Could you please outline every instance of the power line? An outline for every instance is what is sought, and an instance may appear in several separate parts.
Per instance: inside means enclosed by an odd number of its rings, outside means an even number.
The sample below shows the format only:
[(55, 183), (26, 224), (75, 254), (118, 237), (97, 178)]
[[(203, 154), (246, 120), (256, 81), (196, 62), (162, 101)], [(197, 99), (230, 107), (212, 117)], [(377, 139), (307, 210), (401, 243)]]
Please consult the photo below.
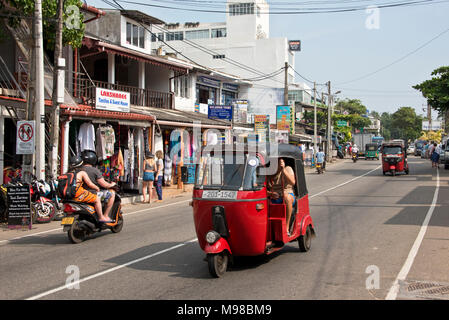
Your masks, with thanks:
[[(345, 7), (323, 8), (302, 8), (303, 11), (296, 11), (295, 12), (296, 8), (284, 9), (285, 11), (272, 11), (267, 12), (263, 11), (258, 12), (261, 14), (274, 15), (297, 15), (302, 14), (333, 13), (352, 12), (357, 11), (366, 10), (366, 6), (360, 6), (358, 7)], [(198, 12), (209, 13), (216, 13), (227, 14), (232, 12), (225, 10), (217, 10), (195, 9), (184, 8), (159, 5), (139, 2), (134, 1), (120, 0), (116, 0), (119, 2), (131, 4), (151, 7), (168, 9), (175, 10)], [(372, 4), (377, 8), (388, 8), (419, 5), (440, 3), (444, 2), (448, 2), (448, 0), (415, 0), (417, 1), (399, 2), (395, 2), (384, 4)]]

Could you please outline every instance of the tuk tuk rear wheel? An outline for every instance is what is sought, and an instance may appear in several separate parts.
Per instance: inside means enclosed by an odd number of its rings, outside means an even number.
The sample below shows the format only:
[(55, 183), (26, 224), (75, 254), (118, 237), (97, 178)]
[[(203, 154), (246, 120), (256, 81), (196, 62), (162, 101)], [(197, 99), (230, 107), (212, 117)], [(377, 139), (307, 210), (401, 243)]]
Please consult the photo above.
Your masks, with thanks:
[(300, 252), (306, 252), (310, 250), (311, 246), (312, 232), (310, 226), (308, 226), (304, 235), (301, 235), (298, 239), (298, 243)]
[(207, 256), (207, 260), (210, 274), (214, 277), (218, 278), (224, 275), (227, 269), (228, 263), (228, 255), (225, 251), (217, 254), (208, 254)]

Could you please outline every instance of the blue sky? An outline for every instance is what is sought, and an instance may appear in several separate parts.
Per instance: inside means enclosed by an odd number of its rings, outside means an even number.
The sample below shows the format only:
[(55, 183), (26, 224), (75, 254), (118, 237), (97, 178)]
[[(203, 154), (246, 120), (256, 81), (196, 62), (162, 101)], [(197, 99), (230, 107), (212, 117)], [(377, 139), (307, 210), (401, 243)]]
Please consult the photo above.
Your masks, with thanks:
[[(333, 92), (341, 90), (340, 98), (358, 98), (370, 111), (385, 112), (393, 112), (402, 106), (413, 106), (420, 115), (427, 101), (418, 92), (410, 87), (432, 77), (430, 73), (439, 66), (449, 65), (449, 31), (418, 51), (399, 62), (371, 76), (354, 82), (346, 83), (375, 71), (391, 63), (416, 49), (449, 28), (449, 1), (430, 5), (379, 9), (379, 29), (367, 29), (365, 23), (370, 14), (364, 11), (341, 13), (297, 15), (270, 15), (270, 37), (285, 37), (290, 40), (302, 40), (302, 51), (296, 54), (295, 69), (308, 79), (320, 83), (331, 81)], [(127, 9), (136, 9), (158, 18), (166, 22), (225, 22), (225, 13), (204, 13), (181, 11), (159, 8), (153, 8), (121, 3)], [(110, 7), (100, 0), (87, 1), (87, 3), (101, 9)], [(382, 1), (365, 1), (366, 4), (377, 4)], [(297, 81), (304, 81), (297, 76)]]

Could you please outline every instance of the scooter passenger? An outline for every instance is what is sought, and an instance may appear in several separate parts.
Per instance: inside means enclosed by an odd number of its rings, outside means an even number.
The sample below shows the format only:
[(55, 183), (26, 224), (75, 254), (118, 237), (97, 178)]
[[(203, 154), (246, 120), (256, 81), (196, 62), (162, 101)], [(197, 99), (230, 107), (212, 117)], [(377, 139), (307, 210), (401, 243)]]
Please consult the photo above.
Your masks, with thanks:
[[(83, 166), (82, 170), (86, 172), (92, 182), (98, 187), (104, 188), (98, 192), (97, 195), (100, 199), (100, 201), (107, 201), (107, 203), (104, 214), (105, 217), (109, 217), (109, 214), (111, 210), (115, 200), (115, 192), (112, 188), (117, 185), (114, 183), (110, 183), (106, 182), (100, 170), (94, 167), (97, 163), (98, 159), (95, 152), (88, 150), (82, 153)], [(91, 192), (96, 192), (92, 188), (87, 190)]]
[(71, 167), (70, 172), (76, 172), (76, 191), (75, 196), (73, 200), (79, 202), (93, 204), (100, 221), (106, 223), (111, 223), (114, 221), (103, 215), (102, 207), (100, 199), (97, 195), (89, 191), (86, 188), (92, 189), (98, 192), (101, 189), (94, 184), (93, 184), (85, 170), (84, 172), (82, 168), (83, 162), (80, 156), (75, 156), (71, 162)]
[[(290, 166), (286, 166), (284, 158), (279, 158), (278, 163), (278, 168), (276, 173), (268, 178), (267, 189), (268, 189), (267, 194), (273, 204), (278, 204), (285, 203), (287, 208), (286, 209), (286, 222), (287, 228), (289, 228), (293, 207), (296, 201), (296, 198), (293, 189), (293, 187), (296, 183), (294, 171)], [(290, 230), (288, 230), (288, 235), (290, 235)]]

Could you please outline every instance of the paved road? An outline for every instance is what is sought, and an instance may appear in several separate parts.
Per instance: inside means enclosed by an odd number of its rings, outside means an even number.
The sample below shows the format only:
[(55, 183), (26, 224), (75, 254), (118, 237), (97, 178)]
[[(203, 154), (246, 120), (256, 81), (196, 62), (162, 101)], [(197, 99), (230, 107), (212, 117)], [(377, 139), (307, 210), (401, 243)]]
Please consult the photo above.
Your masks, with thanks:
[[(188, 195), (149, 208), (133, 204), (126, 207), (125, 226), (120, 234), (104, 232), (78, 245), (70, 244), (65, 233), (59, 230), (0, 243), (0, 299), (259, 299), (405, 299), (416, 298), (416, 291), (403, 289), (413, 281), (426, 282), (422, 286), (429, 288), (430, 282), (441, 287), (449, 282), (448, 266), (449, 228), (449, 171), (432, 169), (428, 161), (410, 157), (410, 175), (391, 177), (382, 175), (379, 161), (359, 161), (354, 165), (349, 159), (330, 167), (324, 175), (308, 174), (307, 178), (312, 216), (316, 227), (317, 237), (313, 239), (311, 252), (299, 253), (296, 241), (288, 244), (283, 250), (267, 257), (241, 259), (220, 279), (211, 279), (203, 253), (197, 243)], [(81, 281), (78, 288), (68, 289), (64, 285), (76, 272), (73, 266), (78, 268)], [(434, 294), (431, 298), (447, 298), (449, 294)]]

